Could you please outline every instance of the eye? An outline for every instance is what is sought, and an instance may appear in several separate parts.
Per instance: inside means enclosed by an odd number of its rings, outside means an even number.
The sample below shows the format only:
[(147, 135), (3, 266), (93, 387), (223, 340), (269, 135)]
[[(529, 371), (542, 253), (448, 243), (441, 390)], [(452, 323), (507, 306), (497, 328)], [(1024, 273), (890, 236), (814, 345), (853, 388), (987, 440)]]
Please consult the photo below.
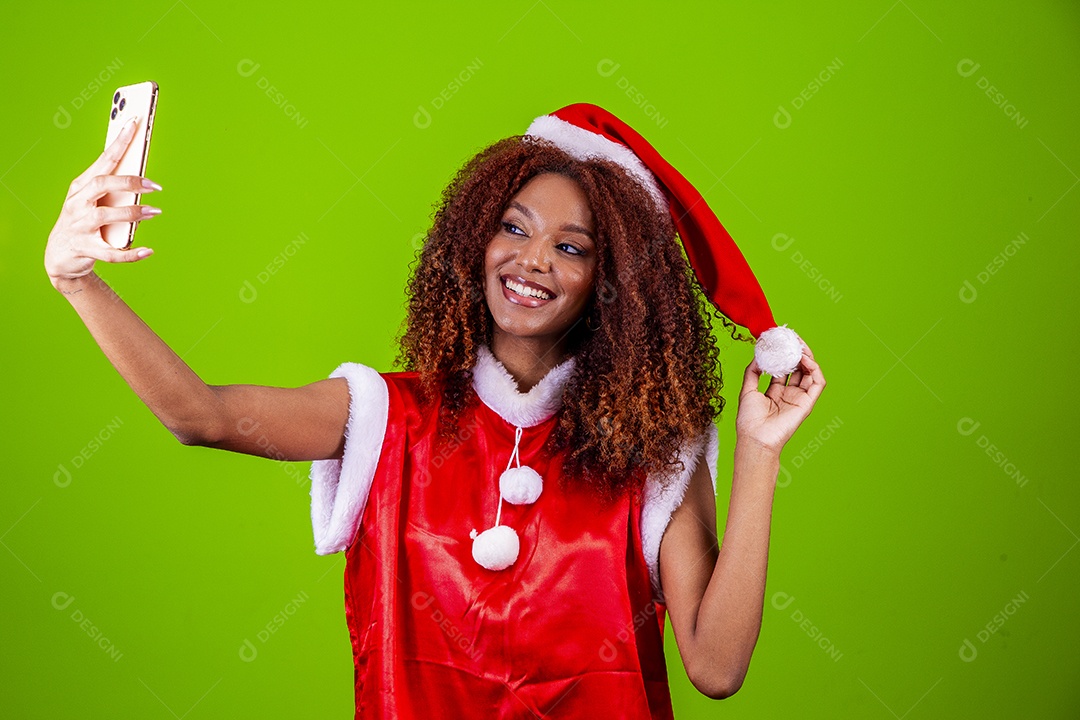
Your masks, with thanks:
[(569, 248), (570, 250), (570, 254), (575, 255), (584, 255), (585, 251), (582, 250), (571, 244), (567, 243), (561, 243), (556, 247)]
[[(501, 224), (506, 231), (511, 234), (519, 234), (524, 235), (525, 233), (512, 223), (506, 221), (502, 221)], [(514, 230), (519, 232), (513, 232)]]

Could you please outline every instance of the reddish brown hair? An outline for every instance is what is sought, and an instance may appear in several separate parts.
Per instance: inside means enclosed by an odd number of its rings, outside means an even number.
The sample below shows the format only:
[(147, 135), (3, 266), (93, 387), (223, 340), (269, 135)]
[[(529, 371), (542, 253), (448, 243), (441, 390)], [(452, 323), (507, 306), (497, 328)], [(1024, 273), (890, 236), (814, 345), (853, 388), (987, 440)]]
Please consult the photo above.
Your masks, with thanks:
[(597, 263), (593, 299), (567, 337), (567, 351), (578, 358), (565, 387), (562, 414), (550, 441), (555, 451), (568, 448), (563, 474), (592, 487), (609, 499), (630, 487), (640, 492), (643, 473), (677, 468), (677, 452), (684, 439), (700, 434), (724, 407), (718, 351), (712, 337), (712, 316), (718, 317), (734, 333), (736, 327), (716, 312), (701, 291), (677, 239), (669, 213), (659, 211), (646, 191), (616, 164), (601, 160), (578, 161), (548, 142), (531, 136), (512, 136), (491, 145), (466, 162), (446, 188), (408, 284), (409, 308), (395, 365), (419, 373), (426, 403), (442, 394), (441, 438), (453, 438), (461, 413), (474, 396), (470, 376), (481, 343), (491, 346), (493, 321), (486, 303), (483, 272), (486, 246), (498, 230), (508, 201), (535, 175), (554, 171), (579, 182), (595, 218)]

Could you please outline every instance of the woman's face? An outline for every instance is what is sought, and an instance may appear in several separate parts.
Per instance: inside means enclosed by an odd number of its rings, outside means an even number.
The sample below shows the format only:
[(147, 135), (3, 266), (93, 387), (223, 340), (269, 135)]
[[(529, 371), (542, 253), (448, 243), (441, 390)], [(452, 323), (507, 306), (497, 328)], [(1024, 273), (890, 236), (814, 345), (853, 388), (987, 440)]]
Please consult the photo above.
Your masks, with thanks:
[(556, 173), (544, 173), (530, 179), (510, 201), (502, 216), (500, 228), (488, 244), (485, 255), (485, 293), (488, 306), (495, 323), (494, 331), (550, 346), (560, 346), (587, 306), (593, 292), (596, 258), (594, 218), (583, 191), (576, 181)]

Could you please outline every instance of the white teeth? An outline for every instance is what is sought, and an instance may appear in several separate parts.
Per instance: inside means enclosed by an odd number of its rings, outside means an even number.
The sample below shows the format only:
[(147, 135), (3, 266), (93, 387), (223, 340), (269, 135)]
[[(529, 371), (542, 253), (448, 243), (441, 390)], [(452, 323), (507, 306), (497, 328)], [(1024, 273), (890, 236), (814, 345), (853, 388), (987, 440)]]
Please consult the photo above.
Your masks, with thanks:
[(508, 279), (505, 283), (506, 286), (520, 295), (536, 297), (540, 299), (551, 299), (551, 296), (543, 292), (517, 283)]

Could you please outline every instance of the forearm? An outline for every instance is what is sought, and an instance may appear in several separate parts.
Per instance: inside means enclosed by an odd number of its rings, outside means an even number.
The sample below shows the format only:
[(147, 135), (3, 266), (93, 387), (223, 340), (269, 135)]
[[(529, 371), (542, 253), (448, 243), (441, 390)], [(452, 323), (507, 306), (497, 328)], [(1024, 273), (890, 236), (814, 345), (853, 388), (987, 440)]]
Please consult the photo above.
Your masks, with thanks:
[(75, 280), (61, 279), (55, 287), (71, 304), (114, 367), (158, 419), (183, 442), (192, 442), (213, 434), (219, 413), (220, 399), (187, 365), (97, 274), (92, 272)]
[(703, 669), (703, 676), (715, 678), (713, 683), (733, 694), (743, 682), (760, 632), (764, 600), (773, 497), (779, 468), (779, 454), (749, 441), (738, 440), (735, 447), (733, 482), (726, 523), (716, 565), (699, 607), (695, 632), (696, 655), (711, 666)]

